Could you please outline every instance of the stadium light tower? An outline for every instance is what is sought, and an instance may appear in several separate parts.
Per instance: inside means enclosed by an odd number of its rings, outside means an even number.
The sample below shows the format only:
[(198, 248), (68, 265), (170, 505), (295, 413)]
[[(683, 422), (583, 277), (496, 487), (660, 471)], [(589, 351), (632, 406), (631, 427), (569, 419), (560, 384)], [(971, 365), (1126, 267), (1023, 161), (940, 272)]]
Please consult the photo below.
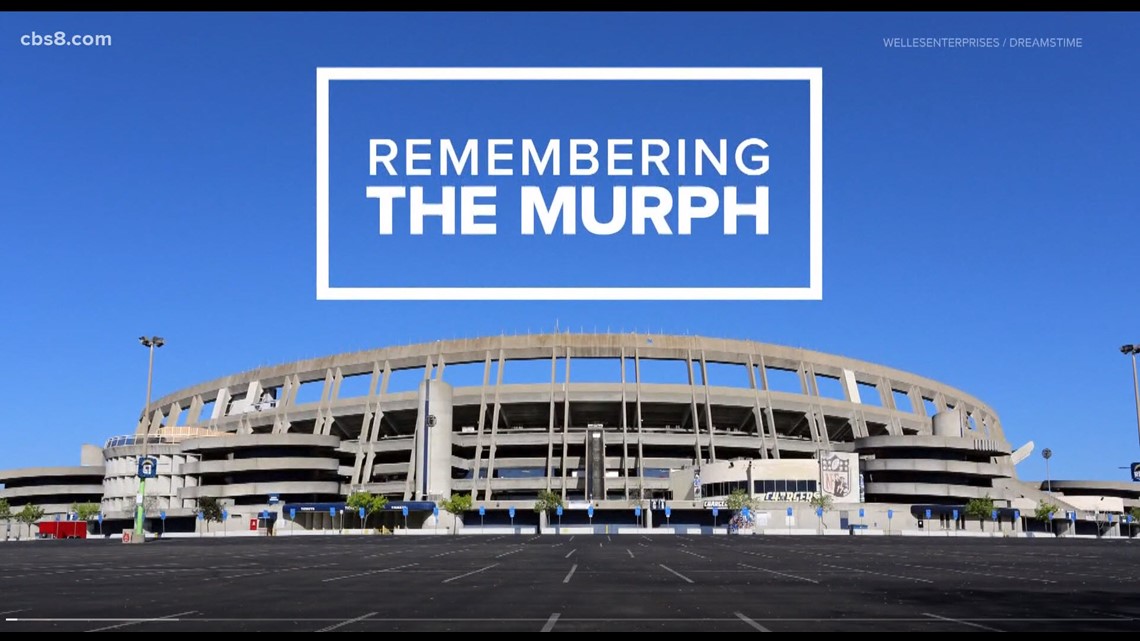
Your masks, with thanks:
[[(146, 398), (143, 421), (143, 459), (149, 457), (150, 427), (150, 413), (153, 373), (154, 355), (155, 349), (162, 347), (165, 343), (164, 338), (157, 336), (139, 336), (140, 344), (149, 350)], [(145, 490), (146, 478), (139, 475), (139, 488), (136, 500), (135, 526), (134, 531), (136, 540), (141, 541), (145, 540), (143, 529), (145, 514)]]
[(1051, 484), (1051, 476), (1049, 470), (1049, 461), (1052, 456), (1053, 452), (1050, 448), (1046, 448), (1042, 450), (1042, 455), (1045, 461), (1046, 465), (1047, 487), (1047, 492), (1052, 495)]
[(1131, 355), (1132, 359), (1132, 364), (1134, 383), (1134, 389), (1137, 417), (1137, 421), (1138, 435), (1140, 435), (1140, 382), (1137, 375), (1137, 354), (1140, 354), (1140, 344), (1132, 344), (1130, 345), (1125, 345), (1120, 348), (1122, 353), (1126, 355)]

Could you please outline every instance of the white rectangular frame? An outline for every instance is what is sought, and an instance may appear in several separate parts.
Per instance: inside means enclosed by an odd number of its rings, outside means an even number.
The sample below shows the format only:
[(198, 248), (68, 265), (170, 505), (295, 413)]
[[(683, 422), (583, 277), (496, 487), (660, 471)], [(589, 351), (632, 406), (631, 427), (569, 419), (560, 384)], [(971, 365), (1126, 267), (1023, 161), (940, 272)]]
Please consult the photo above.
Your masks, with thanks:
[[(575, 67), (457, 67), (318, 67), (316, 76), (317, 164), (317, 219), (316, 296), (320, 300), (823, 300), (822, 178), (823, 162), (822, 67)], [(329, 271), (329, 88), (332, 81), (385, 81), (478, 81), (482, 80), (675, 81), (807, 81), (809, 85), (809, 236), (809, 284), (805, 287), (331, 287)]]

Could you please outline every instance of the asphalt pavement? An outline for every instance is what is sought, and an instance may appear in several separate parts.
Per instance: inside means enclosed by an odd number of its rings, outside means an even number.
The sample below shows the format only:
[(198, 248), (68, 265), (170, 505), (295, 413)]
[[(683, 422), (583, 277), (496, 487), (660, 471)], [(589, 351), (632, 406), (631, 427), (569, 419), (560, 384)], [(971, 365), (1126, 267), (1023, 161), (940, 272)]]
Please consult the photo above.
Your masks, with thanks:
[(0, 632), (27, 631), (396, 631), (688, 631), (701, 632), (808, 631), (1140, 631), (1140, 542), (1072, 540), (927, 539), (920, 537), (849, 537), (610, 535), (505, 536), (413, 537), (373, 536), (294, 537), (171, 540), (131, 546), (105, 541), (35, 541), (0, 544)]

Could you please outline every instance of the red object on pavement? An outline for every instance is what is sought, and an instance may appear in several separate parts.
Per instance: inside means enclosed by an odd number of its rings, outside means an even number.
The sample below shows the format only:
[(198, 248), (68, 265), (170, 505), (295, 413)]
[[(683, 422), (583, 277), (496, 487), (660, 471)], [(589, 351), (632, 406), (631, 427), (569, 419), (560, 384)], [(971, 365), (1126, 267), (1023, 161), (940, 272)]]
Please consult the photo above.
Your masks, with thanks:
[(87, 535), (87, 522), (83, 521), (41, 521), (37, 526), (41, 538), (63, 539), (72, 538), (76, 538), (85, 539)]

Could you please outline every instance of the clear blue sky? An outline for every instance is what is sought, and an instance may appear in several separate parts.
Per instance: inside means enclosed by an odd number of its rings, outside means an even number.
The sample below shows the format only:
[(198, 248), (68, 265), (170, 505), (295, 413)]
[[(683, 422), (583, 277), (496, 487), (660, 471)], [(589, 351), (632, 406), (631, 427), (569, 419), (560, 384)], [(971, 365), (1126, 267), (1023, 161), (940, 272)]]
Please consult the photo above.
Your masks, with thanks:
[[(144, 332), (168, 338), (155, 367), (156, 394), (263, 364), (377, 346), (463, 336), (548, 330), (558, 321), (575, 329), (648, 330), (746, 338), (845, 354), (923, 374), (970, 391), (997, 409), (1014, 446), (1031, 439), (1054, 450), (1054, 478), (1126, 478), (1118, 467), (1139, 459), (1130, 372), (1118, 345), (1140, 341), (1136, 185), (1140, 169), (1137, 15), (458, 15), (123, 15), (7, 14), (0, 25), (0, 104), (3, 319), (0, 323), (0, 468), (77, 462), (80, 444), (132, 431), (145, 394), (146, 354), (135, 339)], [(430, 303), (316, 302), (314, 295), (314, 69), (319, 66), (821, 66), (825, 77), (825, 294), (823, 302), (695, 303)], [(1080, 49), (888, 49), (881, 40), (892, 37), (1082, 37)], [(111, 47), (24, 47), (19, 37), (30, 32), (113, 35)], [(685, 270), (717, 270), (698, 238), (681, 259)], [(1018, 469), (1023, 479), (1044, 477), (1037, 454)], [(400, 274), (408, 265), (382, 264), (369, 255), (367, 266)], [(596, 277), (585, 259), (575, 267)], [(597, 244), (599, 260), (614, 249)]]

